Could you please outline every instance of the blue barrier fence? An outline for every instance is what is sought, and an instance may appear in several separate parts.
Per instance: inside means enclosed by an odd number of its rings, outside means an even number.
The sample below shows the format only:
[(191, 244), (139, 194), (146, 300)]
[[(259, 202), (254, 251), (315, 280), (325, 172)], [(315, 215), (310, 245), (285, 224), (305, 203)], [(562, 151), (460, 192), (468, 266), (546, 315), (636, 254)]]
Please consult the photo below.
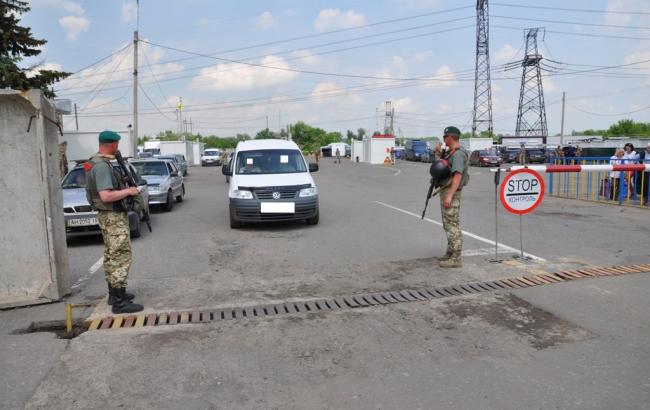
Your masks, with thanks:
[[(552, 196), (632, 206), (647, 208), (650, 201), (650, 191), (649, 187), (650, 173), (646, 172), (604, 171), (600, 172), (560, 173), (548, 173), (548, 188), (547, 193)], [(610, 157), (583, 157), (579, 158), (555, 158), (550, 161), (555, 165), (585, 165), (608, 164), (612, 163)], [(620, 164), (638, 162), (630, 160), (621, 159)]]

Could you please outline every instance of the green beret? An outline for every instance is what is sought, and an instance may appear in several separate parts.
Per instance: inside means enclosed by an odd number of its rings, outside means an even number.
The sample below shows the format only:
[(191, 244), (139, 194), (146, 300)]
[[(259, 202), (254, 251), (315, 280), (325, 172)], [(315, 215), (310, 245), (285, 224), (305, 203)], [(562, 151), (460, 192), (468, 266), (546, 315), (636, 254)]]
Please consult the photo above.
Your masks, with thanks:
[(99, 134), (99, 142), (102, 143), (110, 143), (119, 141), (121, 138), (119, 134), (113, 131), (107, 130), (100, 132)]
[(460, 130), (456, 127), (452, 126), (449, 126), (444, 129), (443, 135), (453, 135), (460, 136), (461, 134)]

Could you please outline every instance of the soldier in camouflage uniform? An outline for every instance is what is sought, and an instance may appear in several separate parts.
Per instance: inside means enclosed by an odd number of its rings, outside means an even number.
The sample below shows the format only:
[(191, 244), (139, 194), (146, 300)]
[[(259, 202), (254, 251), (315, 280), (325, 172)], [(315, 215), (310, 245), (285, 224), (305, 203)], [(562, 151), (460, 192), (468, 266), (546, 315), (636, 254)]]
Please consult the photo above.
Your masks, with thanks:
[(99, 152), (91, 157), (84, 165), (86, 173), (86, 192), (88, 200), (94, 210), (98, 211), (98, 221), (104, 241), (104, 269), (109, 291), (108, 303), (112, 306), (112, 313), (131, 313), (143, 310), (143, 306), (132, 302), (134, 296), (126, 292), (128, 274), (131, 263), (131, 252), (129, 227), (127, 198), (139, 196), (138, 188), (132, 187), (127, 187), (121, 174), (115, 170), (110, 161), (115, 158), (114, 155), (118, 150), (120, 135), (112, 131), (104, 131), (99, 134)]
[(436, 156), (443, 155), (448, 160), (452, 176), (442, 183), (439, 194), (440, 198), (443, 227), (447, 236), (447, 247), (446, 254), (438, 259), (440, 267), (447, 268), (462, 267), (461, 255), (463, 240), (459, 221), (462, 190), (469, 180), (469, 155), (460, 145), (460, 129), (451, 126), (444, 129), (443, 139), (449, 151), (443, 154), (439, 143), (436, 147)]

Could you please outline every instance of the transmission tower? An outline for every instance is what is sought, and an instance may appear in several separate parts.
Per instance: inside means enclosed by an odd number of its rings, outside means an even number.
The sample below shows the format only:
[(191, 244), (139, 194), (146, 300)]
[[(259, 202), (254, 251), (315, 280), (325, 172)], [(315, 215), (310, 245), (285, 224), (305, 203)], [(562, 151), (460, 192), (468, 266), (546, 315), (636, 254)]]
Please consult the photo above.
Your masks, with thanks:
[(546, 138), (548, 134), (541, 74), (540, 63), (543, 57), (538, 51), (537, 40), (538, 33), (545, 34), (545, 28), (530, 28), (525, 31), (526, 51), (522, 64), (523, 70), (519, 103), (515, 136), (518, 137), (530, 137), (541, 138), (542, 143), (546, 144)]
[(384, 132), (385, 135), (394, 135), (394, 109), (391, 101), (386, 101), (385, 106), (386, 112), (385, 110)]
[(477, 0), (476, 7), (477, 16), (476, 29), (476, 54), (475, 77), (474, 105), (473, 112), (472, 137), (475, 137), (482, 132), (486, 131), (491, 139), (493, 132), (491, 89), (489, 54), (489, 23), (488, 0)]

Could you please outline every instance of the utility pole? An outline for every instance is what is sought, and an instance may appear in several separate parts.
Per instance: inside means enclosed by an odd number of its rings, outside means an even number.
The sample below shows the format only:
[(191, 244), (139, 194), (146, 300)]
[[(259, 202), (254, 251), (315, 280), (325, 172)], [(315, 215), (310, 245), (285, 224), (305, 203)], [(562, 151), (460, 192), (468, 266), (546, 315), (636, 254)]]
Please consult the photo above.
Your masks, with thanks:
[(75, 120), (76, 127), (76, 131), (79, 131), (78, 120), (77, 105), (75, 102), (74, 106)]
[(562, 121), (560, 127), (560, 145), (564, 145), (564, 100), (566, 96), (566, 92), (562, 91)]
[[(137, 148), (138, 130), (138, 44), (139, 40), (138, 35), (138, 30), (134, 30), (133, 47), (133, 111), (133, 124), (134, 140)], [(137, 149), (133, 152), (137, 152)]]
[(491, 85), (489, 55), (489, 23), (488, 0), (477, 0), (476, 5), (477, 19), (476, 30), (475, 83), (472, 132), (472, 138), (474, 138), (483, 131), (487, 131), (489, 138), (493, 137), (492, 103), (491, 98)]
[(523, 69), (517, 119), (515, 137), (528, 137), (541, 138), (541, 143), (546, 144), (546, 139), (548, 134), (541, 74), (540, 62), (543, 58), (538, 50), (537, 43), (537, 36), (541, 31), (543, 35), (545, 28), (531, 28), (525, 30), (526, 48), (526, 52), (522, 64)]
[(268, 114), (266, 117), (266, 129), (268, 135), (268, 128), (269, 130), (268, 121)]

